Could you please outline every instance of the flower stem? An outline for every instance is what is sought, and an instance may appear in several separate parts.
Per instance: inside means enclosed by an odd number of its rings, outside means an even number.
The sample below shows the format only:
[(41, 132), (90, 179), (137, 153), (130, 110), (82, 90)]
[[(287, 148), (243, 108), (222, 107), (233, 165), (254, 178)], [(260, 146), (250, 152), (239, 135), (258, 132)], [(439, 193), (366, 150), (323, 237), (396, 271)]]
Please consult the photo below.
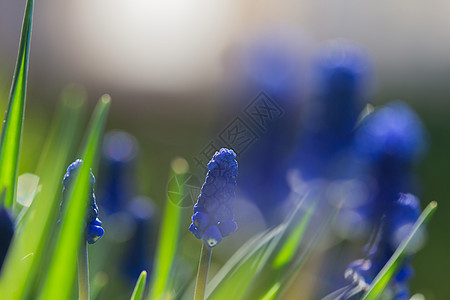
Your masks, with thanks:
[(205, 295), (205, 291), (210, 262), (212, 250), (212, 248), (208, 246), (205, 242), (203, 242), (200, 259), (196, 282), (194, 297), (194, 300), (204, 300)]
[(78, 261), (78, 276), (79, 296), (79, 300), (88, 300), (90, 299), (89, 294), (89, 274), (88, 253), (87, 244), (84, 240), (84, 242), (82, 242), (79, 250)]

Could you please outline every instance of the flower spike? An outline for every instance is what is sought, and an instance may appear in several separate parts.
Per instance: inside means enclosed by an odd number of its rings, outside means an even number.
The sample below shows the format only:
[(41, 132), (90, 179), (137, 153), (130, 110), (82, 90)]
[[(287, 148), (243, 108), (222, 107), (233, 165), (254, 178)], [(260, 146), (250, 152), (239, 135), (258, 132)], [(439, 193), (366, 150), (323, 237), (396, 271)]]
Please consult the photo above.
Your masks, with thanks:
[(225, 237), (236, 231), (237, 225), (234, 221), (233, 209), (234, 205), (236, 181), (236, 177), (238, 173), (238, 165), (236, 159), (236, 153), (232, 150), (223, 148), (219, 151), (217, 151), (207, 166), (208, 170), (205, 181), (201, 189), (201, 192), (197, 202), (194, 207), (194, 214), (192, 217), (192, 223), (189, 228), (196, 238), (204, 240), (209, 247), (213, 247), (220, 243), (223, 237)]

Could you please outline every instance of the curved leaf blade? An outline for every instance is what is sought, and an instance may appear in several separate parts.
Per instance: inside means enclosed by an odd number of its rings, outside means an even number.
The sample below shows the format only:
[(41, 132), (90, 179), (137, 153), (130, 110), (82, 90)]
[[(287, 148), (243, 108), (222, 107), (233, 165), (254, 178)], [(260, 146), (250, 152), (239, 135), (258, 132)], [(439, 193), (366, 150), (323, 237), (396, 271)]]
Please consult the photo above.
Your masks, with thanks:
[(34, 0), (28, 0), (26, 5), (18, 54), (16, 65), (9, 97), (9, 102), (5, 114), (0, 140), (0, 190), (6, 190), (4, 206), (8, 208), (12, 206), (17, 182), (18, 162), (21, 139), (25, 109), (30, 47), (32, 27)]
[(178, 191), (175, 193), (169, 193), (166, 202), (166, 206), (164, 215), (160, 229), (154, 264), (154, 270), (152, 273), (150, 287), (150, 291), (148, 299), (153, 300), (166, 299), (168, 298), (170, 283), (170, 275), (178, 246), (179, 242), (181, 218), (182, 208), (175, 203), (181, 203), (181, 200), (185, 192), (185, 183), (186, 173), (178, 174), (173, 169), (171, 172), (171, 178), (177, 178), (174, 180), (170, 181), (169, 191)]
[(143, 298), (143, 294), (145, 289), (146, 280), (147, 276), (147, 273), (144, 269), (140, 274), (140, 275), (137, 281), (131, 297), (130, 300), (140, 300)]
[(62, 219), (60, 232), (56, 244), (55, 252), (42, 290), (39, 299), (66, 299), (70, 298), (71, 288), (74, 281), (76, 267), (77, 255), (83, 232), (82, 228), (87, 204), (87, 197), (89, 186), (89, 173), (91, 168), (95, 162), (108, 113), (110, 104), (110, 96), (104, 94), (97, 105), (92, 118), (82, 156), (83, 162), (78, 175), (74, 180), (73, 184), (73, 188), (67, 199), (65, 212)]
[(61, 179), (74, 147), (77, 142), (76, 138), (79, 134), (84, 112), (85, 94), (73, 93), (72, 89), (70, 95), (64, 94), (51, 128), (46, 144), (47, 148), (52, 149), (48, 155), (41, 156), (43, 168), (38, 168), (36, 172), (40, 176), (43, 188), (21, 219), (16, 225), (21, 234), (17, 234), (11, 244), (0, 278), (0, 299), (23, 299), (32, 285), (33, 279), (41, 277), (36, 275), (38, 271), (43, 273), (42, 259), (48, 248), (48, 241), (55, 228), (56, 220), (56, 214), (58, 210), (61, 190)]
[(437, 203), (433, 201), (427, 206), (418, 219), (414, 225), (410, 233), (406, 239), (402, 242), (389, 260), (376, 277), (370, 286), (369, 289), (362, 299), (365, 300), (380, 299), (381, 295), (386, 287), (387, 287), (390, 280), (395, 274), (399, 266), (403, 263), (404, 255), (405, 251), (412, 240), (417, 233), (424, 225), (430, 218), (437, 207)]

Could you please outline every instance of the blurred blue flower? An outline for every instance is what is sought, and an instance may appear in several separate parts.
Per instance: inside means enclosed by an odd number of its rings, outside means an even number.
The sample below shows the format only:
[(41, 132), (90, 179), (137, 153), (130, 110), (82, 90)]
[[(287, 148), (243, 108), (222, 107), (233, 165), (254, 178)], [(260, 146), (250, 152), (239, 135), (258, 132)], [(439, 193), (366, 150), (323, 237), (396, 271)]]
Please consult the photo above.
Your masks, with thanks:
[(134, 222), (135, 228), (131, 237), (127, 242), (127, 245), (121, 265), (123, 272), (127, 277), (133, 284), (142, 270), (151, 270), (153, 259), (155, 253), (156, 239), (158, 231), (159, 215), (158, 209), (151, 199), (142, 196), (140, 197), (136, 197), (129, 202), (125, 212)]
[(208, 246), (213, 247), (220, 243), (223, 237), (227, 236), (234, 232), (237, 228), (233, 214), (235, 195), (236, 181), (236, 177), (238, 173), (238, 165), (236, 161), (236, 155), (233, 150), (223, 148), (216, 152), (211, 160), (207, 165), (208, 171), (197, 202), (194, 207), (194, 214), (192, 217), (192, 223), (188, 229), (199, 239), (203, 239)]
[(369, 115), (359, 128), (355, 143), (358, 151), (369, 159), (378, 163), (383, 162), (388, 159), (392, 162), (397, 161), (396, 165), (400, 163), (410, 164), (415, 159), (421, 156), (424, 152), (426, 145), (425, 132), (421, 121), (412, 109), (406, 104), (402, 102), (393, 102)]
[(359, 46), (339, 40), (331, 42), (320, 52), (316, 61), (314, 71), (316, 83), (315, 93), (308, 105), (303, 123), (299, 147), (295, 154), (292, 166), (299, 167), (303, 179), (307, 180), (319, 178), (328, 178), (338, 172), (341, 177), (342, 169), (337, 167), (343, 157), (347, 157), (354, 138), (354, 130), (358, 117), (366, 102), (367, 87), (371, 69), (367, 55)]
[(135, 189), (135, 181), (132, 174), (134, 167), (134, 162), (139, 150), (139, 146), (133, 135), (123, 131), (115, 130), (107, 133), (104, 138), (102, 150), (101, 178), (102, 180), (99, 184), (99, 204), (107, 214), (112, 214), (123, 210), (134, 195)]
[[(242, 162), (240, 166), (240, 174), (241, 188), (245, 197), (255, 203), (263, 214), (267, 222), (273, 224), (278, 223), (277, 209), (280, 203), (286, 200), (290, 190), (287, 182), (288, 158), (291, 153), (296, 133), (300, 123), (299, 118), (305, 92), (304, 65), (306, 50), (306, 44), (298, 33), (290, 32), (283, 29), (250, 38), (238, 54), (237, 61), (238, 66), (233, 75), (238, 78), (239, 82), (234, 88), (239, 95), (235, 97), (241, 100), (240, 109), (246, 107), (251, 110), (257, 108), (264, 120), (263, 130), (249, 121), (248, 125), (258, 133), (258, 137), (242, 155)], [(272, 112), (268, 111), (262, 106), (258, 107), (258, 94), (261, 98), (262, 91), (279, 109), (277, 116), (272, 118)]]
[[(412, 194), (404, 194), (400, 193), (397, 201), (394, 202), (391, 210), (386, 211), (379, 227), (376, 239), (368, 250), (364, 259), (359, 259), (352, 262), (348, 267), (345, 273), (345, 277), (356, 286), (369, 286), (393, 254), (399, 245), (410, 233), (414, 224), (417, 220), (420, 214), (420, 204), (418, 199)], [(398, 300), (409, 299), (409, 288), (408, 283), (414, 272), (410, 264), (413, 256), (413, 250), (409, 251), (405, 260), (392, 281), (390, 287), (395, 299)], [(401, 230), (406, 227), (409, 230)]]
[(0, 271), (1, 269), (4, 261), (14, 234), (14, 223), (11, 215), (8, 210), (7, 211), (4, 207), (0, 207)]
[(384, 107), (377, 110), (367, 117), (361, 124), (357, 131), (355, 139), (355, 150), (359, 157), (367, 162), (368, 170), (375, 185), (373, 192), (373, 200), (366, 209), (368, 218), (375, 222), (388, 210), (391, 209), (393, 204), (397, 200), (398, 193), (406, 191), (414, 191), (415, 186), (411, 171), (413, 165), (422, 155), (426, 147), (426, 136), (424, 128), (419, 118), (409, 106), (401, 102), (393, 102)]
[[(88, 194), (89, 202), (85, 220), (87, 225), (85, 231), (86, 239), (89, 244), (93, 244), (103, 236), (104, 232), (103, 228), (101, 226), (102, 222), (98, 218), (98, 207), (97, 207), (93, 184), (95, 183), (95, 178), (91, 170), (90, 172), (90, 184)], [(61, 211), (63, 211), (65, 201), (64, 200), (68, 195), (69, 192), (72, 187), (72, 182), (79, 170), (83, 162), (81, 159), (78, 159), (69, 165), (65, 174), (62, 182), (63, 186), (63, 195), (60, 207)]]

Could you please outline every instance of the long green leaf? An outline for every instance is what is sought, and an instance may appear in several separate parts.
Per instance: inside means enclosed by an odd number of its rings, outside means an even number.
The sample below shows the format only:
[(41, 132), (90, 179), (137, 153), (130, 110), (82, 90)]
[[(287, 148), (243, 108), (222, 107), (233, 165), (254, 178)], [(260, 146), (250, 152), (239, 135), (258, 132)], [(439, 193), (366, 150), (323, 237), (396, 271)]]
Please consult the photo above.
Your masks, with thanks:
[[(331, 211), (327, 217), (322, 219), (319, 226), (316, 228), (312, 237), (302, 251), (297, 251), (296, 255), (292, 257), (287, 265), (274, 271), (278, 273), (279, 280), (277, 282), (275, 278), (271, 278), (270, 284), (266, 284), (266, 286), (256, 285), (252, 291), (258, 291), (258, 295), (266, 295), (270, 294), (273, 299), (277, 299), (282, 297), (283, 293), (287, 290), (301, 270), (302, 266), (306, 261), (309, 255), (312, 253), (316, 246), (329, 230), (337, 215), (341, 207), (337, 207)], [(260, 292), (265, 290), (268, 291), (264, 294)], [(303, 226), (300, 222), (299, 227)]]
[(265, 293), (261, 299), (262, 300), (271, 300), (276, 299), (276, 297), (281, 285), (279, 282), (276, 282), (275, 284), (270, 287), (266, 293)]
[(46, 280), (40, 295), (39, 299), (68, 299), (70, 295), (75, 276), (77, 255), (83, 232), (82, 228), (86, 210), (87, 204), (89, 184), (89, 171), (94, 165), (104, 127), (108, 114), (110, 103), (110, 97), (106, 95), (100, 99), (93, 115), (83, 151), (83, 163), (78, 174), (73, 182), (73, 188), (66, 200), (66, 208), (62, 218), (61, 228), (56, 245), (55, 251)]
[(41, 176), (42, 190), (29, 208), (18, 228), (9, 250), (0, 278), (0, 299), (23, 299), (33, 282), (37, 278), (36, 273), (44, 268), (40, 265), (43, 257), (49, 251), (48, 244), (49, 239), (56, 227), (56, 215), (58, 210), (61, 191), (61, 180), (66, 166), (73, 151), (80, 128), (83, 112), (84, 94), (77, 94), (78, 98), (64, 94), (60, 107), (51, 128), (46, 148), (52, 149), (42, 163), (43, 168), (38, 168), (37, 173)]
[(288, 235), (284, 243), (276, 255), (273, 260), (273, 269), (279, 269), (285, 266), (293, 259), (304, 236), (305, 231), (310, 221), (315, 208), (315, 206), (313, 205), (301, 219), (298, 223)]
[(145, 270), (141, 272), (139, 277), (137, 281), (131, 297), (130, 300), (140, 300), (143, 298), (143, 294), (145, 289), (146, 277), (147, 277), (147, 273)]
[[(179, 241), (181, 216), (182, 208), (175, 203), (181, 203), (185, 190), (184, 182), (185, 174), (177, 174), (173, 170), (171, 173), (171, 178), (177, 179), (170, 181), (169, 191), (173, 192), (167, 197), (165, 212), (159, 234), (159, 237), (154, 264), (155, 266), (151, 281), (149, 297), (148, 299), (153, 300), (165, 299), (169, 294), (170, 278), (169, 278)], [(178, 191), (175, 193), (172, 191)]]
[(256, 244), (254, 249), (250, 252), (248, 256), (243, 259), (235, 268), (230, 270), (231, 272), (227, 274), (211, 292), (209, 285), (207, 288), (207, 299), (212, 299), (216, 300), (223, 299), (243, 299), (248, 288), (257, 275), (261, 265), (264, 263), (264, 258), (271, 247), (270, 246), (276, 236), (269, 236), (265, 237), (261, 243)]
[(241, 266), (248, 260), (255, 259), (261, 256), (260, 254), (263, 249), (267, 248), (270, 243), (285, 230), (285, 226), (281, 225), (269, 231), (269, 230), (263, 232), (255, 236), (249, 240), (242, 246), (235, 253), (209, 282), (207, 286), (206, 297), (207, 299), (213, 292), (218, 293), (219, 286), (226, 282), (233, 284), (233, 282), (240, 282), (240, 273), (247, 277), (249, 276), (244, 271), (240, 271)]
[[(268, 236), (261, 238), (258, 246), (247, 247), (249, 252), (247, 256), (241, 260), (235, 269), (230, 269), (226, 275), (217, 283), (215, 277), (209, 285), (207, 290), (210, 294), (209, 299), (219, 300), (232, 298), (235, 299), (243, 299), (247, 298), (252, 286), (260, 279), (262, 273), (268, 272), (272, 275), (276, 272), (281, 273), (282, 269), (294, 256), (298, 249), (299, 244), (302, 240), (307, 226), (315, 209), (315, 205), (313, 205), (304, 213), (301, 212), (303, 201), (300, 201), (293, 213), (280, 225), (275, 229), (280, 232), (274, 237), (269, 240), (270, 233), (267, 233)], [(265, 276), (263, 273), (264, 281), (270, 287), (278, 277)]]
[(398, 269), (402, 264), (405, 257), (405, 251), (415, 236), (418, 232), (430, 218), (437, 207), (437, 202), (431, 202), (425, 209), (416, 222), (407, 238), (401, 243), (392, 256), (376, 277), (373, 282), (370, 286), (368, 292), (363, 296), (363, 300), (380, 299), (381, 296), (386, 287), (387, 287), (390, 280), (395, 274)]
[(34, 0), (28, 0), (26, 6), (22, 27), (22, 31), (17, 60), (7, 108), (0, 138), (0, 190), (6, 189), (4, 204), (7, 208), (12, 206), (15, 193), (15, 189), (17, 178), (18, 161), (23, 123), (25, 111), (27, 82), (32, 26)]
[[(70, 154), (76, 153), (72, 150), (79, 146), (79, 140), (82, 127), (81, 124), (83, 124), (85, 120), (85, 105), (87, 97), (86, 91), (81, 86), (73, 85), (73, 84), (64, 88), (61, 94), (61, 103), (57, 111), (55, 119), (48, 136), (49, 136), (44, 146), (36, 169), (36, 174), (41, 177), (48, 169), (49, 165), (54, 161), (54, 157), (60, 153), (60, 148), (67, 149), (71, 149)], [(63, 145), (61, 145), (61, 141), (65, 141)]]

